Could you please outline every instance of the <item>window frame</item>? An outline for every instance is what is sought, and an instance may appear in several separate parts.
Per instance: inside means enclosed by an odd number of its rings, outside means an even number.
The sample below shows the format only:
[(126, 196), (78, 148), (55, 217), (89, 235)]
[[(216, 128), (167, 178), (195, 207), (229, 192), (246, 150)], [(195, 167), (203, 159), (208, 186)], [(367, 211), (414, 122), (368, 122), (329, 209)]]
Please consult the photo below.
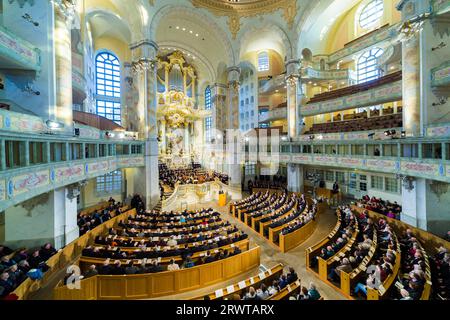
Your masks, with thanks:
[(98, 52), (95, 58), (95, 87), (96, 109), (96, 114), (106, 118), (120, 125), (121, 125), (122, 121), (121, 99), (122, 95), (121, 80), (121, 65), (120, 61), (116, 55), (109, 51), (102, 50)]
[(269, 55), (267, 51), (263, 51), (258, 54), (258, 72), (262, 72), (269, 71), (270, 69), (270, 62)]

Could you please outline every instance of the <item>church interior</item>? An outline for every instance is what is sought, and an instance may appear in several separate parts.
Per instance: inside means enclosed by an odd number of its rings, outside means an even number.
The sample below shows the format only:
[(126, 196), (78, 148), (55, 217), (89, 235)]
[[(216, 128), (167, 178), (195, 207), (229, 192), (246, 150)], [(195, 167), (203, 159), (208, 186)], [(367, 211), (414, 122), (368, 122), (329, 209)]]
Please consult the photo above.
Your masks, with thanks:
[(0, 300), (318, 300), (438, 300), (450, 300), (450, 0), (0, 0)]

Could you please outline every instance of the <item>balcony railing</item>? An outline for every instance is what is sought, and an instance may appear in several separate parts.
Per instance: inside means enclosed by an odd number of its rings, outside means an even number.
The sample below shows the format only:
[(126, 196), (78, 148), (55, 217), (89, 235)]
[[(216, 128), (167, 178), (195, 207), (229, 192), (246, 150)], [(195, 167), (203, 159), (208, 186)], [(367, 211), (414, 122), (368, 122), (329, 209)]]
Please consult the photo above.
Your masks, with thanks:
[[(409, 176), (450, 182), (450, 155), (446, 153), (449, 146), (448, 139), (430, 138), (415, 139), (411, 138), (384, 140), (377, 141), (355, 142), (350, 144), (345, 140), (329, 142), (315, 140), (311, 141), (282, 143), (281, 147), (280, 162), (322, 166), (343, 167), (361, 170), (400, 174)], [(439, 149), (428, 149), (426, 147), (439, 145)], [(374, 154), (374, 149), (378, 149), (379, 157)]]
[(286, 81), (285, 78), (285, 74), (280, 74), (282, 75), (278, 75), (269, 80), (259, 89), (259, 93), (262, 94), (269, 92), (275, 89), (285, 85)]
[(310, 67), (306, 68), (305, 68), (303, 72), (304, 72), (303, 76), (310, 79), (321, 80), (334, 80), (338, 81), (347, 80), (355, 80), (356, 78), (356, 73), (352, 70), (347, 69), (333, 70), (317, 70)]
[(370, 106), (400, 100), (402, 97), (402, 90), (401, 71), (396, 73), (386, 76), (377, 80), (324, 93), (314, 97), (306, 104), (300, 107), (302, 116), (309, 116), (360, 107)]
[(40, 55), (40, 51), (30, 43), (20, 38), (4, 27), (0, 25), (0, 64), (6, 64), (9, 69), (32, 70), (39, 71), (41, 67)]
[(279, 120), (288, 118), (287, 117), (287, 108), (285, 107), (281, 107), (283, 108), (278, 108), (271, 110), (270, 110), (263, 115), (259, 117), (259, 122), (265, 122)]

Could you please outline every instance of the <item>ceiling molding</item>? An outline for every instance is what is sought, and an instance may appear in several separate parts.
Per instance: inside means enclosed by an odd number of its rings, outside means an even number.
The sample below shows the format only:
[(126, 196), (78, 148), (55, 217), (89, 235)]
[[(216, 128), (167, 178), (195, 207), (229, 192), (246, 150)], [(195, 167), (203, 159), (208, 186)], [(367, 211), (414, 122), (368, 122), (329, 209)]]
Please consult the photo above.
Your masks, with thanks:
[(224, 16), (228, 17), (228, 26), (233, 38), (236, 39), (241, 27), (241, 18), (248, 17), (260, 16), (274, 12), (279, 10), (283, 10), (283, 17), (290, 29), (293, 27), (297, 14), (297, 0), (249, 0), (235, 3), (231, 3), (225, 0), (191, 0), (193, 5), (198, 8), (204, 8), (211, 12), (217, 16)]
[(208, 31), (210, 31), (219, 43), (222, 43), (226, 52), (227, 64), (232, 65), (236, 64), (236, 57), (228, 35), (213, 19), (213, 18), (202, 12), (193, 7), (182, 6), (175, 4), (170, 4), (160, 8), (154, 15), (151, 21), (150, 30), (150, 39), (156, 39), (156, 33), (159, 25), (163, 18), (169, 15), (177, 15), (181, 17), (188, 17), (193, 19), (204, 23), (208, 25)]

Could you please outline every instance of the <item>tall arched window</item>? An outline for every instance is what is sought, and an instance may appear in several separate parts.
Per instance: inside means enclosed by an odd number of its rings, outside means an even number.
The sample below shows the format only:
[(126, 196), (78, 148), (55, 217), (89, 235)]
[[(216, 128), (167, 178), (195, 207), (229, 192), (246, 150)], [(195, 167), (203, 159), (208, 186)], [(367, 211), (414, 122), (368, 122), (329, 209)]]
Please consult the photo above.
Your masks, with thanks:
[(269, 70), (269, 59), (268, 52), (261, 52), (258, 56), (258, 71), (260, 72)]
[(359, 23), (361, 28), (365, 29), (369, 29), (378, 26), (383, 15), (384, 8), (383, 7), (383, 0), (374, 0), (370, 2), (363, 8), (359, 17)]
[(121, 123), (121, 78), (120, 63), (118, 59), (114, 54), (107, 52), (100, 52), (96, 58), (96, 113), (113, 121), (120, 125)]
[(210, 86), (207, 86), (206, 90), (205, 88), (205, 110), (210, 110), (212, 106), (211, 101), (211, 91)]
[(371, 50), (367, 51), (361, 55), (358, 61), (357, 69), (358, 75), (358, 83), (361, 83), (379, 78), (380, 76), (380, 71), (379, 67), (377, 63), (377, 58), (383, 54), (383, 49), (379, 48), (372, 48)]

